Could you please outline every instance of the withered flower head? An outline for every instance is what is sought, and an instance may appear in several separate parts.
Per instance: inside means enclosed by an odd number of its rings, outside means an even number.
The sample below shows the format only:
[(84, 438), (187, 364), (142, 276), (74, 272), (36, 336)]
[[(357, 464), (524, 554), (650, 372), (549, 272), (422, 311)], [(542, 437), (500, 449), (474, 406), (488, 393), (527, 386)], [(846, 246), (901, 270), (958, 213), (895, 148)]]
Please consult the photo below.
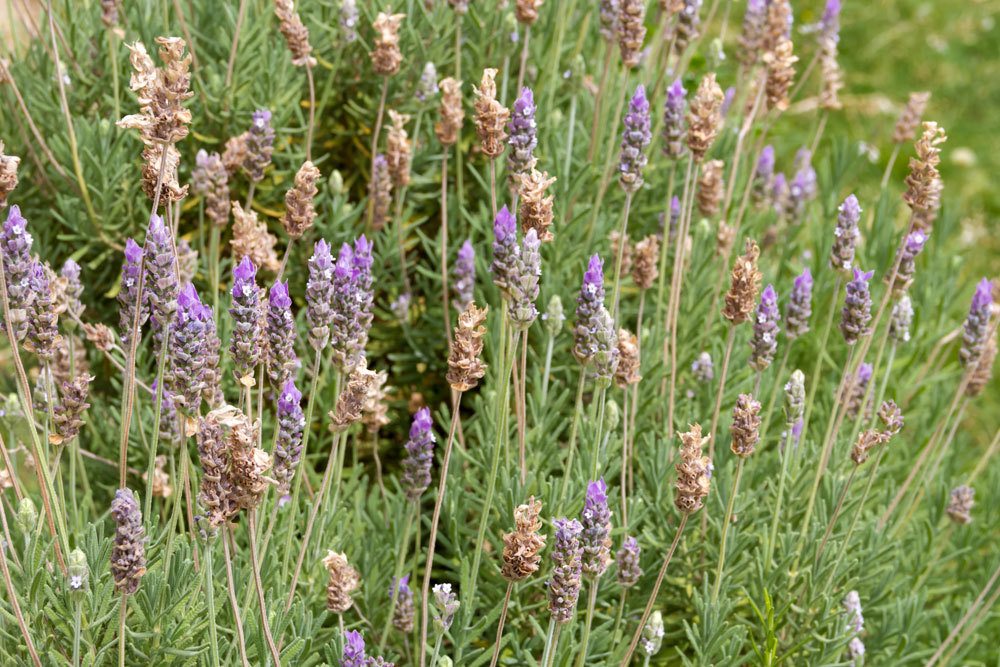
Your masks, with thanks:
[(501, 573), (506, 580), (512, 582), (523, 580), (538, 571), (541, 557), (540, 553), (545, 546), (546, 536), (539, 534), (541, 523), (539, 518), (543, 503), (531, 496), (526, 503), (518, 506), (514, 509), (515, 532), (503, 534), (504, 547), (502, 557)]
[(441, 93), (440, 118), (435, 125), (435, 134), (442, 145), (449, 146), (457, 142), (464, 118), (464, 111), (462, 105), (461, 88), (462, 82), (449, 77), (441, 80), (439, 84), (439, 89)]
[(353, 605), (352, 595), (360, 586), (360, 575), (356, 569), (350, 565), (345, 553), (337, 553), (329, 550), (327, 555), (322, 562), (329, 572), (329, 581), (327, 587), (327, 610), (333, 613), (341, 614), (349, 610)]
[(556, 177), (549, 177), (548, 172), (540, 172), (532, 167), (530, 173), (522, 174), (518, 179), (518, 192), (520, 200), (518, 212), (521, 222), (522, 232), (526, 233), (531, 229), (535, 229), (540, 242), (550, 242), (553, 238), (553, 234), (550, 229), (554, 218), (553, 209), (553, 195), (547, 193), (548, 188), (556, 181)]
[(476, 98), (474, 103), (476, 131), (480, 141), (481, 148), (484, 154), (491, 159), (498, 157), (503, 153), (507, 136), (506, 125), (510, 117), (510, 111), (496, 99), (496, 88), (495, 77), (497, 73), (497, 69), (485, 68), (482, 77), (479, 87), (473, 87)]
[(229, 480), (231, 484), (232, 499), (237, 510), (242, 509), (251, 510), (259, 505), (267, 488), (268, 481), (264, 474), (271, 468), (271, 456), (259, 446), (257, 424), (235, 407), (226, 405), (211, 412), (222, 426), (228, 429), (224, 447), (229, 459)]
[(709, 73), (702, 79), (689, 107), (687, 118), (688, 128), (687, 145), (694, 159), (699, 162), (703, 160), (705, 155), (715, 140), (722, 126), (721, 106), (724, 100), (724, 94), (716, 79), (715, 73)]
[(719, 212), (724, 188), (723, 172), (724, 164), (722, 160), (710, 160), (702, 164), (696, 197), (699, 212), (706, 218), (714, 217)]
[(730, 288), (725, 297), (725, 305), (721, 314), (733, 324), (737, 325), (748, 320), (755, 307), (762, 277), (757, 265), (760, 252), (756, 243), (751, 239), (746, 239), (744, 254), (737, 258), (731, 273), (731, 281)]
[(753, 453), (760, 438), (760, 428), (761, 420), (760, 416), (761, 404), (751, 394), (740, 394), (733, 410), (733, 420), (730, 428), (732, 437), (731, 450), (738, 456), (745, 458)]
[(913, 141), (930, 97), (930, 92), (914, 92), (909, 95), (907, 103), (900, 115), (895, 126), (892, 139), (894, 143), (901, 144)]
[(953, 522), (964, 525), (972, 522), (971, 510), (974, 505), (974, 489), (965, 485), (954, 488), (951, 492), (949, 503), (946, 510), (949, 517)]
[(251, 209), (245, 211), (238, 201), (231, 202), (233, 217), (232, 238), (230, 242), (234, 259), (237, 262), (245, 257), (249, 257), (255, 266), (275, 272), (281, 264), (274, 247), (277, 241), (276, 237), (267, 230), (266, 222), (259, 221), (256, 212)]
[(773, 51), (765, 53), (762, 59), (767, 68), (765, 88), (768, 109), (786, 110), (789, 103), (788, 94), (795, 75), (794, 63), (799, 60), (793, 53), (793, 43), (789, 38), (783, 37), (778, 42)]
[(988, 338), (983, 347), (981, 354), (975, 367), (969, 374), (965, 391), (967, 396), (974, 397), (981, 394), (992, 378), (993, 371), (992, 369), (998, 353), (997, 336), (996, 331), (994, 334)]
[(95, 377), (86, 373), (76, 377), (71, 383), (67, 382), (62, 385), (61, 402), (54, 409), (55, 432), (49, 436), (49, 442), (53, 444), (60, 444), (68, 442), (77, 436), (84, 423), (82, 419), (83, 412), (91, 405), (87, 401), (89, 390), (89, 384)]
[(641, 58), (642, 47), (646, 32), (645, 25), (645, 2), (641, 0), (619, 0), (618, 27), (618, 39), (622, 61), (625, 66), (630, 69), (637, 67)]
[(124, 595), (130, 595), (137, 591), (142, 577), (146, 571), (145, 541), (146, 537), (138, 500), (131, 490), (125, 488), (117, 490), (111, 505), (111, 514), (115, 523), (115, 535), (113, 548), (111, 554), (111, 568), (116, 591)]
[(388, 133), (386, 155), (388, 166), (388, 171), (394, 186), (398, 188), (408, 185), (410, 181), (411, 143), (404, 125), (411, 119), (408, 115), (402, 114), (390, 109), (388, 113), (391, 123)]
[(659, 238), (655, 235), (650, 235), (637, 242), (634, 246), (633, 261), (631, 272), (633, 282), (641, 289), (646, 290), (650, 289), (658, 277), (659, 273), (657, 264), (660, 251)]
[(526, 26), (531, 26), (538, 18), (538, 10), (543, 4), (542, 0), (516, 0), (515, 9), (515, 14), (517, 21)]
[(474, 303), (470, 303), (467, 309), (459, 315), (457, 325), (454, 330), (454, 340), (448, 362), (449, 369), (446, 378), (453, 389), (459, 392), (468, 391), (476, 386), (485, 373), (486, 367), (481, 358), (483, 340), (486, 330), (484, 325), (489, 308), (478, 308)]
[(279, 27), (293, 58), (293, 65), (313, 67), (316, 65), (316, 59), (311, 56), (312, 47), (309, 41), (309, 29), (304, 25), (295, 9), (293, 0), (275, 0), (275, 14), (279, 21)]
[(107, 326), (103, 324), (94, 324), (84, 323), (83, 327), (87, 340), (93, 344), (98, 350), (105, 351), (109, 351), (114, 347), (115, 341), (113, 331)]
[(316, 215), (314, 207), (314, 200), (318, 192), (315, 182), (320, 178), (320, 172), (311, 161), (305, 161), (296, 174), (293, 187), (286, 192), (285, 201), (286, 209), (282, 219), (282, 225), (290, 238), (297, 239), (313, 225)]
[(199, 150), (196, 157), (196, 166), (192, 173), (192, 188), (195, 192), (203, 197), (206, 217), (217, 227), (225, 227), (228, 223), (230, 207), (230, 200), (228, 184), (229, 174), (222, 157), (217, 153), (209, 153), (203, 150)]
[[(170, 476), (165, 470), (167, 463), (167, 457), (161, 454), (155, 458), (153, 476), (151, 487), (151, 492), (153, 497), (157, 497), (166, 498), (172, 496), (173, 488), (170, 483)], [(143, 473), (142, 478), (145, 482), (148, 478), (148, 473)]]
[(20, 162), (20, 158), (16, 156), (6, 155), (4, 152), (4, 144), (0, 140), (0, 209), (4, 208), (7, 204), (7, 198), (11, 192), (15, 189), (18, 183), (18, 170)]
[(384, 426), (390, 423), (387, 401), (389, 392), (394, 388), (387, 386), (388, 374), (385, 370), (376, 372), (376, 377), (370, 388), (363, 408), (362, 421), (368, 433), (375, 434)]
[(676, 465), (677, 476), (675, 498), (675, 505), (680, 512), (687, 514), (695, 512), (703, 507), (703, 502), (709, 491), (712, 467), (711, 459), (702, 455), (702, 448), (708, 441), (710, 436), (703, 437), (701, 425), (696, 423), (689, 426), (690, 431), (678, 434), (681, 440), (680, 459)]
[(614, 380), (618, 387), (624, 388), (641, 381), (640, 368), (640, 353), (637, 336), (622, 327), (618, 333), (617, 339), (618, 351), (618, 364), (615, 371)]
[(395, 75), (399, 70), (403, 58), (399, 46), (399, 29), (404, 18), (405, 14), (388, 14), (380, 11), (372, 25), (376, 33), (375, 42), (375, 47), (371, 55), (372, 64), (376, 73), (383, 76)]
[(914, 213), (934, 209), (938, 204), (940, 196), (940, 175), (938, 168), (940, 161), (940, 147), (947, 139), (945, 131), (934, 122), (924, 122), (922, 137), (915, 143), (916, 157), (910, 157), (909, 167), (910, 172), (906, 178), (907, 190), (902, 197)]
[(892, 436), (896, 435), (903, 428), (904, 422), (904, 418), (901, 410), (892, 399), (882, 402), (878, 412), (878, 416), (885, 428), (887, 435)]
[(331, 419), (331, 430), (336, 433), (340, 433), (362, 419), (364, 409), (369, 395), (378, 382), (378, 374), (367, 369), (362, 361), (349, 375), (347, 385), (341, 392), (338, 398), (335, 409), (328, 414)]
[(890, 436), (885, 432), (874, 429), (870, 429), (859, 434), (858, 438), (853, 447), (850, 455), (852, 460), (856, 465), (860, 465), (867, 460), (872, 450), (887, 443)]

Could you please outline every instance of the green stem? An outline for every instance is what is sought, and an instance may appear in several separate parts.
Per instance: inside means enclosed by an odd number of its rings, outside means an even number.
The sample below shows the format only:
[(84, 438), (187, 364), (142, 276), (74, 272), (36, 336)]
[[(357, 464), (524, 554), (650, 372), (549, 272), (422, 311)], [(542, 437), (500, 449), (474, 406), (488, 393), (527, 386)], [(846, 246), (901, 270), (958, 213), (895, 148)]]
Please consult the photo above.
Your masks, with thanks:
[(590, 637), (593, 618), (600, 578), (596, 578), (590, 583), (587, 608), (584, 628), (580, 644), (580, 651), (576, 663), (576, 667), (584, 667), (586, 659)]
[(785, 486), (788, 468), (788, 462), (791, 456), (791, 448), (793, 424), (787, 422), (783, 449), (780, 453), (782, 460), (777, 495), (770, 533), (766, 551), (766, 557), (764, 563), (765, 571), (770, 571), (781, 513)]
[(204, 551), (204, 562), (206, 602), (208, 617), (209, 634), (210, 663), (213, 665), (219, 665), (219, 652), (217, 630), (216, 624), (217, 614), (215, 605), (214, 586), (214, 575), (212, 559), (213, 544), (209, 540)]
[[(411, 509), (407, 514), (404, 525), (403, 538), (397, 554), (397, 558), (394, 570), (393, 582), (397, 582), (401, 578), (409, 544), (409, 539), (413, 524), (418, 511), (418, 503), (411, 503)], [(384, 649), (398, 601), (397, 588), (395, 584), (390, 592), (390, 605), (386, 620), (378, 644), (378, 654), (383, 653)]]
[(853, 515), (852, 520), (846, 533), (823, 590), (829, 590), (832, 584), (838, 567), (850, 543), (851, 537), (863, 511), (864, 504), (869, 494), (877, 475), (878, 469), (887, 448), (883, 446), (869, 473), (867, 483), (858, 506)]
[[(597, 409), (598, 413), (597, 426), (597, 434), (594, 441), (593, 462), (593, 473), (591, 479), (597, 481), (599, 477), (600, 469), (600, 455), (602, 446), (604, 421), (606, 405), (605, 398), (606, 388), (600, 386), (597, 396)], [(627, 419), (627, 416), (623, 416), (622, 419)]]
[(543, 652), (539, 665), (541, 667), (547, 667), (551, 661), (550, 656), (554, 651), (554, 647), (557, 642), (558, 631), (561, 626), (557, 625), (554, 616), (550, 621), (546, 636)]
[(725, 564), (728, 529), (732, 519), (733, 511), (745, 461), (744, 457), (739, 457), (737, 463), (737, 467), (731, 494), (728, 500), (726, 511), (722, 527), (722, 531), (720, 540), (719, 557), (716, 570), (716, 574), (711, 597), (713, 605), (718, 601)]
[(82, 610), (82, 600), (76, 600), (74, 604), (74, 630), (73, 641), (72, 664), (75, 667), (80, 665), (81, 622)]
[(619, 321), (619, 310), (622, 267), (625, 246), (628, 244), (627, 228), (633, 194), (627, 191), (625, 197), (621, 224), (619, 232), (618, 252), (615, 267), (615, 274), (612, 304), (612, 315), (615, 321)]
[(833, 320), (842, 281), (841, 273), (836, 273), (832, 295), (832, 302), (827, 310), (827, 316), (816, 358), (812, 373), (807, 379), (811, 382), (804, 415), (802, 432), (807, 433), (815, 401), (816, 393), (820, 384), (820, 371), (823, 364)]
[(547, 342), (542, 383), (540, 404), (545, 406), (550, 379), (555, 337), (549, 334)]
[(564, 467), (564, 473), (558, 501), (556, 505), (556, 517), (560, 514), (568, 487), (571, 482), (576, 447), (576, 443), (585, 386), (587, 366), (581, 365), (572, 421), (566, 463)]

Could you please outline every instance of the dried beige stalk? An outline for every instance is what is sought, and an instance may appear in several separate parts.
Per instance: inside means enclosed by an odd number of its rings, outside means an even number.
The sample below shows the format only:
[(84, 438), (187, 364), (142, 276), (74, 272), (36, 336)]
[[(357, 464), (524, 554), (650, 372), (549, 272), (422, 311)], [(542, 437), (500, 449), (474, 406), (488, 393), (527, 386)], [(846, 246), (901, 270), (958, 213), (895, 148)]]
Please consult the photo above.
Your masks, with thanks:
[(249, 257), (257, 267), (272, 271), (276, 271), (281, 264), (275, 250), (276, 237), (268, 232), (266, 223), (259, 221), (256, 212), (252, 210), (245, 211), (239, 202), (233, 201), (232, 205), (233, 221), (231, 245), (234, 261), (238, 263), (243, 257)]

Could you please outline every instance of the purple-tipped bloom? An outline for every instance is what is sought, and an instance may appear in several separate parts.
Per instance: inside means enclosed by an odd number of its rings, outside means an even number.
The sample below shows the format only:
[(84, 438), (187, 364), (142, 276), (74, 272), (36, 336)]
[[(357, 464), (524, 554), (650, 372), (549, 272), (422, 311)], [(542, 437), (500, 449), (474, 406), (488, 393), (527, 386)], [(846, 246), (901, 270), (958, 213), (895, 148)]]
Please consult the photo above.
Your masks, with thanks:
[(509, 315), (515, 329), (522, 331), (526, 331), (539, 315), (535, 303), (539, 294), (539, 279), (541, 275), (540, 241), (536, 229), (532, 228), (524, 235), (520, 252), (515, 265), (515, 273), (513, 282), (510, 286)]
[(333, 273), (332, 312), (332, 341), (335, 365), (343, 372), (348, 372), (357, 366), (364, 356), (373, 315), (372, 246), (363, 234), (356, 239), (353, 248), (346, 243), (342, 245)]
[(713, 380), (714, 376), (714, 367), (712, 358), (709, 352), (703, 350), (691, 365), (692, 373), (696, 381), (700, 384), (707, 384)]
[(586, 365), (592, 360), (597, 351), (597, 345), (595, 339), (595, 333), (597, 322), (600, 312), (604, 307), (605, 292), (603, 274), (603, 260), (596, 254), (590, 258), (584, 277), (577, 303), (573, 354), (580, 363)]
[(438, 94), (438, 77), (436, 67), (433, 62), (427, 62), (424, 67), (414, 96), (422, 103), (426, 102)]
[(433, 462), (435, 437), (433, 431), (433, 422), (428, 408), (424, 407), (418, 410), (413, 418), (409, 434), (409, 440), (405, 443), (406, 456), (402, 464), (403, 471), (402, 484), (408, 499), (414, 502), (418, 501), (431, 482), (431, 469)]
[(511, 298), (511, 289), (516, 280), (517, 263), (519, 259), (520, 249), (517, 243), (517, 227), (515, 217), (505, 205), (497, 214), (494, 221), (493, 259), (491, 266), (491, 271), (494, 283), (500, 290), (505, 299)]
[(617, 39), (619, 28), (619, 21), (618, 17), (620, 0), (600, 0), (599, 5), (599, 32), (602, 38), (609, 43)]
[(910, 341), (910, 329), (914, 314), (912, 303), (910, 297), (904, 293), (894, 305), (890, 316), (888, 334), (889, 340), (898, 345)]
[(341, 44), (349, 44), (357, 41), (358, 37), (357, 29), (359, 22), (359, 11), (355, 0), (342, 0), (339, 15), (340, 37)]
[(583, 529), (580, 521), (561, 518), (554, 521), (555, 531), (552, 553), (553, 568), (551, 578), (547, 583), (548, 589), (549, 611), (557, 623), (568, 623), (574, 616), (577, 605), (581, 584), (583, 550), (579, 539)]
[(301, 456), (303, 431), (305, 424), (304, 414), (300, 405), (302, 393), (296, 388), (293, 379), (288, 379), (283, 387), (277, 402), (277, 417), (278, 421), (275, 445), (273, 475), (279, 484), (278, 489), (280, 495), (288, 492)]
[(350, 630), (345, 633), (345, 641), (341, 660), (338, 667), (365, 667), (368, 663), (364, 638), (359, 631)]
[(80, 299), (84, 291), (84, 287), (81, 281), (81, 268), (79, 264), (72, 259), (67, 259), (64, 263), (60, 271), (60, 275), (65, 281), (65, 293), (67, 305), (67, 310), (70, 318), (71, 327), (82, 314), (84, 310), (84, 306)]
[(322, 350), (330, 341), (330, 329), (333, 319), (332, 301), (333, 293), (334, 263), (329, 244), (325, 240), (321, 239), (315, 243), (314, 252), (308, 263), (308, 279), (305, 294), (307, 306), (307, 321), (309, 329), (308, 335), (310, 344), (316, 351)]
[(247, 255), (233, 270), (232, 304), (229, 312), (233, 319), (233, 327), (229, 349), (234, 363), (236, 376), (240, 382), (252, 386), (255, 371), (262, 358), (262, 341), (264, 337), (261, 324), (261, 291), (255, 281), (257, 268)]
[(725, 118), (729, 112), (735, 99), (736, 88), (731, 86), (724, 91), (724, 96), (720, 111), (722, 118)]
[(252, 114), (252, 120), (250, 128), (247, 134), (247, 152), (242, 166), (248, 178), (255, 183), (263, 179), (265, 170), (271, 163), (275, 133), (271, 123), (272, 113), (267, 109), (259, 109)]
[(467, 239), (459, 249), (452, 271), (453, 304), (460, 313), (466, 310), (474, 298), (475, 274), (475, 252), (470, 240)]
[(760, 60), (763, 41), (767, 22), (767, 0), (748, 0), (742, 24), (742, 33), (740, 39), (740, 61), (745, 69), (752, 67)]
[(861, 336), (868, 335), (871, 331), (868, 325), (872, 317), (871, 310), (872, 305), (869, 282), (874, 274), (873, 270), (869, 272), (854, 268), (854, 278), (847, 285), (846, 289), (845, 304), (842, 310), (842, 316), (840, 327), (846, 343), (852, 346)]
[(874, 368), (872, 364), (865, 362), (858, 367), (853, 383), (848, 386), (846, 397), (846, 414), (849, 419), (855, 418), (864, 409), (866, 414), (870, 412), (870, 408), (874, 398), (868, 395), (868, 387), (873, 376)]
[(786, 322), (786, 336), (789, 340), (793, 340), (806, 334), (810, 330), (809, 323), (811, 315), (811, 304), (813, 284), (813, 279), (807, 266), (799, 276), (795, 278), (785, 316)]
[(267, 353), (267, 370), (272, 389), (278, 391), (294, 376), (299, 364), (294, 348), (295, 340), (295, 322), (291, 310), (292, 302), (287, 282), (277, 282), (270, 288), (266, 317)]
[(815, 198), (817, 192), (816, 173), (811, 164), (811, 152), (803, 147), (796, 155), (795, 166), (796, 171), (788, 188), (788, 199), (786, 205), (786, 216), (792, 224), (801, 224), (805, 209), (809, 201)]
[(858, 225), (862, 210), (855, 195), (851, 194), (847, 197), (839, 208), (837, 221), (834, 231), (834, 240), (831, 252), (830, 266), (836, 270), (849, 271), (853, 268), (856, 246), (860, 238), (860, 232)]
[(925, 246), (928, 236), (924, 231), (918, 229), (911, 232), (907, 235), (902, 246), (899, 251), (898, 260), (898, 268), (895, 281), (892, 287), (894, 294), (898, 296), (903, 294), (913, 282), (916, 259)]
[(610, 386), (618, 367), (620, 359), (617, 332), (613, 318), (606, 308), (602, 305), (594, 321), (592, 340), (594, 347), (593, 367), (595, 383), (600, 388), (606, 388)]
[(643, 574), (640, 565), (640, 555), (641, 549), (635, 537), (630, 536), (626, 536), (623, 541), (621, 549), (616, 554), (616, 574), (619, 585), (623, 588), (629, 588), (635, 585)]
[(651, 140), (650, 121), (650, 108), (644, 87), (641, 83), (636, 89), (629, 103), (629, 109), (623, 120), (625, 128), (622, 135), (619, 168), (619, 178), (622, 188), (628, 193), (635, 193), (643, 184), (642, 172), (647, 162), (644, 150)]
[(685, 98), (686, 92), (680, 79), (676, 79), (668, 88), (663, 113), (663, 151), (666, 157), (676, 160), (682, 156), (686, 149), (686, 138), (687, 132), (685, 116), (686, 103)]
[(146, 570), (145, 544), (146, 538), (144, 526), (138, 501), (130, 489), (117, 489), (111, 505), (111, 513), (116, 526), (114, 542), (111, 554), (111, 567), (116, 590), (123, 594), (134, 594), (138, 589), (140, 581)]
[(670, 209), (670, 218), (669, 223), (668, 240), (672, 243), (676, 240), (679, 228), (680, 214), (680, 200), (676, 195), (671, 198)]
[[(119, 335), (123, 346), (129, 347), (137, 305), (139, 285), (142, 268), (143, 249), (132, 239), (126, 239), (119, 291), (117, 298), (119, 305)], [(146, 322), (149, 313), (148, 306), (148, 299), (143, 299), (140, 309), (140, 318), (138, 323), (141, 331), (141, 326)]]
[(580, 541), (583, 553), (583, 571), (588, 577), (595, 578), (599, 577), (604, 573), (610, 562), (610, 549), (611, 513), (608, 505), (607, 486), (603, 478), (588, 483), (581, 519), (582, 530)]
[(408, 633), (412, 631), (414, 624), (414, 606), (413, 593), (408, 584), (409, 575), (405, 575), (397, 581), (394, 578), (390, 585), (389, 592), (390, 601), (395, 596), (396, 604), (392, 620), (393, 626), (398, 630), (404, 633)]
[(535, 118), (536, 110), (532, 90), (527, 87), (523, 87), (513, 106), (508, 124), (508, 143), (509, 149), (507, 159), (508, 174), (513, 175), (528, 174), (536, 164), (536, 159), (533, 154), (538, 142), (537, 137), (537, 127)]
[(774, 174), (771, 182), (772, 184), (770, 196), (770, 201), (774, 210), (778, 216), (782, 217), (786, 215), (789, 199), (789, 186), (786, 177), (784, 173), (779, 172)]
[(819, 30), (821, 41), (829, 41), (835, 45), (839, 41), (839, 35), (840, 25), (839, 20), (841, 9), (841, 4), (840, 0), (827, 0), (824, 11), (821, 18)]
[(205, 331), (205, 364), (203, 370), (203, 378), (204, 384), (203, 397), (212, 408), (219, 407), (226, 402), (221, 388), (222, 378), (220, 366), (222, 344), (219, 338), (214, 316), (207, 319)]
[(2, 258), (6, 281), (12, 328), (18, 340), (22, 340), (27, 332), (28, 308), (33, 297), (29, 284), (29, 277), (31, 273), (33, 262), (31, 258), (32, 236), (27, 230), (27, 221), (21, 214), (18, 205), (11, 205), (7, 218), (0, 232), (0, 254)]
[(198, 416), (205, 384), (205, 369), (207, 361), (208, 326), (214, 327), (214, 320), (212, 310), (202, 303), (194, 286), (189, 283), (178, 294), (178, 307), (168, 346), (169, 371), (164, 388), (174, 396), (174, 404), (187, 415), (194, 417)]
[(149, 301), (151, 323), (154, 334), (154, 350), (159, 351), (163, 334), (171, 326), (177, 306), (177, 298), (179, 291), (179, 284), (176, 268), (177, 261), (171, 232), (159, 215), (153, 214), (150, 219), (143, 252), (145, 260), (144, 286), (143, 294)]
[(58, 321), (49, 276), (45, 267), (40, 260), (35, 259), (28, 280), (28, 286), (33, 296), (28, 309), (28, 328), (26, 342), (26, 348), (33, 352), (42, 361), (50, 361), (54, 358), (59, 340)]
[(432, 590), (433, 594), (433, 606), (432, 613), (435, 626), (442, 632), (449, 630), (453, 622), (454, 617), (461, 605), (460, 601), (452, 589), (451, 583), (435, 584)]
[(759, 372), (768, 368), (773, 361), (777, 348), (780, 315), (778, 305), (778, 298), (773, 286), (768, 284), (762, 292), (753, 324), (753, 334), (750, 342), (751, 352), (749, 360), (750, 366)]
[(774, 171), (775, 163), (775, 155), (773, 146), (767, 145), (762, 150), (755, 168), (752, 190), (752, 196), (754, 203), (758, 206), (764, 206), (772, 201), (775, 175)]
[(990, 311), (993, 302), (992, 295), (992, 285), (989, 279), (983, 278), (977, 285), (964, 326), (962, 344), (960, 350), (960, 357), (962, 364), (965, 368), (975, 368), (983, 352), (987, 338), (986, 336), (989, 325)]

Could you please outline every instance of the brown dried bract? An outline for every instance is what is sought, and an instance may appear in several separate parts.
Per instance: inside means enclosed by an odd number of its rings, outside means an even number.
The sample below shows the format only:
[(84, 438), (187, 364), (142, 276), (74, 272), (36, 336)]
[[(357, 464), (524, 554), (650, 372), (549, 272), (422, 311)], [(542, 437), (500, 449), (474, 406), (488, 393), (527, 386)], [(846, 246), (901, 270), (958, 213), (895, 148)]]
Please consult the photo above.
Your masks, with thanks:
[(474, 103), (476, 132), (479, 138), (482, 151), (486, 156), (492, 159), (502, 154), (506, 146), (505, 141), (507, 137), (506, 127), (511, 112), (496, 99), (496, 88), (495, 77), (497, 73), (497, 69), (485, 68), (482, 77), (479, 87), (473, 87), (476, 98)]
[(687, 116), (688, 130), (687, 143), (694, 159), (698, 162), (702, 161), (705, 155), (715, 140), (722, 125), (721, 108), (724, 98), (724, 94), (716, 79), (715, 72), (707, 74), (702, 80), (690, 104)]
[(702, 164), (696, 197), (698, 209), (702, 216), (709, 218), (713, 217), (719, 212), (724, 188), (723, 172), (724, 164), (722, 160), (710, 160)]
[(893, 134), (893, 143), (901, 144), (913, 141), (930, 98), (930, 92), (914, 92), (909, 95), (908, 100), (896, 123)]
[(282, 218), (282, 225), (290, 238), (297, 239), (313, 225), (316, 215), (314, 207), (314, 200), (318, 192), (316, 182), (320, 176), (320, 172), (311, 161), (305, 161), (296, 174), (293, 187), (285, 194), (285, 213)]
[(730, 428), (731, 434), (731, 451), (738, 456), (745, 458), (753, 453), (760, 438), (760, 428), (761, 420), (760, 416), (761, 404), (751, 394), (740, 394), (734, 407), (732, 424)]
[(293, 57), (292, 63), (297, 66), (307, 66), (312, 67), (316, 65), (316, 59), (311, 56), (312, 47), (309, 41), (309, 29), (304, 25), (295, 9), (293, 0), (275, 0), (275, 14), (279, 21), (279, 28)]
[(435, 125), (435, 133), (439, 141), (447, 147), (457, 142), (465, 115), (462, 106), (461, 90), (462, 82), (449, 77), (439, 81), (439, 88), (441, 95), (440, 118)]
[(531, 229), (535, 229), (540, 242), (544, 243), (553, 240), (553, 234), (550, 228), (554, 219), (553, 206), (554, 195), (547, 194), (547, 189), (556, 181), (556, 177), (549, 177), (548, 173), (533, 169), (527, 174), (522, 174), (518, 179), (518, 192), (520, 200), (518, 213), (521, 223), (522, 232), (526, 233)]
[(399, 29), (404, 18), (405, 14), (388, 14), (380, 11), (372, 25), (376, 33), (374, 48), (371, 55), (372, 67), (378, 75), (389, 76), (398, 72), (403, 58), (399, 46)]
[(248, 256), (254, 263), (258, 267), (272, 271), (276, 271), (280, 264), (274, 247), (277, 241), (276, 237), (268, 232), (266, 223), (259, 221), (256, 212), (252, 210), (245, 211), (239, 202), (232, 201), (232, 210), (234, 222), (232, 229), (233, 236), (230, 242), (235, 263), (239, 262), (242, 258)]
[(787, 38), (781, 38), (773, 50), (764, 54), (763, 61), (766, 67), (766, 76), (765, 91), (768, 109), (786, 110), (789, 104), (788, 94), (795, 75), (794, 63), (799, 60), (793, 53), (793, 42)]
[(638, 241), (634, 246), (633, 259), (633, 265), (631, 269), (631, 276), (636, 286), (643, 290), (650, 289), (659, 276), (658, 263), (660, 251), (660, 243), (658, 237), (654, 235), (650, 235)]
[(915, 142), (916, 157), (911, 157), (909, 163), (910, 172), (905, 180), (908, 189), (903, 196), (904, 200), (914, 212), (930, 210), (939, 206), (941, 185), (939, 169), (941, 146), (947, 139), (945, 131), (934, 122), (924, 122), (922, 137)]
[(83, 327), (87, 340), (93, 344), (98, 350), (105, 351), (109, 351), (114, 347), (115, 341), (114, 332), (107, 326), (101, 323), (95, 324), (84, 323)]
[(539, 518), (543, 503), (531, 496), (526, 503), (518, 506), (514, 509), (515, 532), (503, 534), (504, 544), (501, 569), (502, 575), (507, 581), (515, 582), (526, 579), (538, 570), (541, 557), (540, 553), (545, 546), (546, 536), (539, 534), (541, 523)]
[(712, 464), (711, 459), (702, 455), (703, 446), (708, 442), (710, 436), (703, 437), (701, 424), (696, 423), (689, 426), (690, 431), (678, 434), (681, 440), (680, 459), (675, 467), (678, 475), (675, 487), (675, 505), (680, 512), (687, 514), (695, 512), (702, 508), (704, 499), (709, 493)]
[(391, 125), (388, 131), (387, 140), (386, 157), (388, 165), (388, 169), (393, 185), (399, 188), (410, 184), (410, 168), (412, 149), (405, 126), (410, 119), (409, 115), (401, 114), (393, 110), (389, 110), (388, 114), (391, 121)]
[(755, 241), (746, 239), (744, 254), (738, 257), (731, 272), (731, 282), (729, 290), (725, 297), (725, 304), (722, 311), (723, 316), (734, 325), (747, 321), (754, 310), (762, 278), (757, 266), (760, 251)]
[(486, 333), (485, 322), (488, 308), (480, 308), (471, 302), (467, 309), (459, 315), (457, 325), (454, 330), (454, 340), (448, 362), (449, 369), (445, 377), (454, 391), (464, 392), (476, 387), (479, 380), (484, 376), (486, 367), (481, 358), (483, 346), (483, 337)]
[(643, 43), (646, 31), (645, 26), (645, 2), (641, 0), (620, 0), (618, 19), (619, 26), (618, 35), (621, 58), (624, 66), (631, 69), (637, 67), (640, 61)]
[(378, 374), (367, 369), (363, 360), (350, 374), (346, 387), (341, 391), (336, 404), (335, 410), (330, 412), (331, 424), (330, 429), (335, 433), (343, 432), (353, 424), (361, 421), (365, 405), (369, 395), (377, 384)]
[(614, 377), (615, 384), (621, 389), (637, 383), (641, 380), (640, 369), (640, 352), (637, 336), (622, 327), (618, 332), (617, 343), (619, 358)]
[(18, 172), (20, 161), (19, 157), (5, 154), (3, 141), (0, 141), (0, 208), (4, 208), (7, 204), (7, 198), (11, 192), (15, 189), (18, 183)]
[(329, 551), (327, 555), (322, 562), (329, 572), (329, 579), (327, 587), (327, 610), (333, 613), (341, 614), (349, 610), (353, 605), (352, 595), (360, 586), (360, 574), (348, 561), (346, 554)]
[(529, 26), (535, 23), (538, 18), (538, 10), (543, 4), (542, 0), (516, 0), (515, 9), (515, 15), (518, 22), (525, 25)]

